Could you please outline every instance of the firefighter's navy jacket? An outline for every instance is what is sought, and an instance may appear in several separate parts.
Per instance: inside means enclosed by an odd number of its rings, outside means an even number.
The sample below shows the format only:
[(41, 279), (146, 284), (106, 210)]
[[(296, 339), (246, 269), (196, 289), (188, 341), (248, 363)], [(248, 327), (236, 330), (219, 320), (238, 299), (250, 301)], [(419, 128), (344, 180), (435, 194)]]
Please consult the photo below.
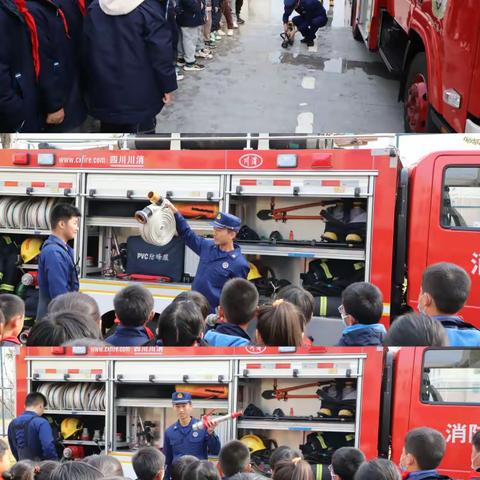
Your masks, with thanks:
[(201, 460), (207, 460), (209, 455), (218, 455), (221, 446), (218, 436), (214, 433), (210, 435), (206, 429), (201, 429), (197, 431), (192, 431), (192, 424), (200, 421), (192, 417), (190, 422), (186, 427), (182, 427), (178, 421), (169, 427), (165, 432), (163, 448), (165, 457), (165, 463), (166, 467), (164, 480), (170, 480), (170, 468), (177, 458), (186, 455), (192, 455)]
[(381, 324), (354, 324), (344, 329), (338, 345), (341, 346), (363, 346), (382, 345), (386, 332), (385, 327)]
[(473, 326), (465, 322), (458, 316), (441, 316), (434, 316), (434, 318), (441, 322), (445, 329), (448, 336), (450, 346), (463, 346), (480, 347), (480, 331)]
[(41, 128), (41, 121), (39, 109), (36, 81), (32, 53), (30, 34), (24, 19), (12, 0), (0, 0), (0, 128), (0, 132), (39, 132)]
[(323, 6), (319, 0), (284, 0), (284, 6), (283, 23), (287, 23), (289, 18), (292, 14), (294, 10), (298, 12), (301, 16), (307, 19), (311, 20), (315, 18), (321, 17), (326, 19), (327, 15)]
[(35, 461), (44, 460), (58, 460), (58, 455), (55, 446), (52, 430), (49, 422), (32, 411), (26, 411), (11, 422), (8, 429), (8, 440), (12, 453), (17, 461), (28, 459)]
[(64, 293), (78, 291), (79, 287), (79, 281), (75, 263), (73, 250), (70, 246), (54, 235), (50, 235), (43, 245), (39, 258), (39, 264), (38, 279), (40, 294), (37, 315), (37, 319), (41, 319), (46, 314), (49, 302), (54, 298)]
[(234, 243), (234, 250), (227, 252), (220, 250), (213, 240), (203, 238), (192, 231), (187, 222), (179, 212), (175, 213), (176, 225), (178, 234), (182, 237), (188, 247), (201, 257), (192, 287), (192, 289), (201, 293), (206, 297), (210, 304), (212, 313), (218, 305), (221, 292), (224, 285), (229, 279), (237, 277), (246, 278), (249, 271), (249, 266), (247, 261), (241, 252), (240, 246)]

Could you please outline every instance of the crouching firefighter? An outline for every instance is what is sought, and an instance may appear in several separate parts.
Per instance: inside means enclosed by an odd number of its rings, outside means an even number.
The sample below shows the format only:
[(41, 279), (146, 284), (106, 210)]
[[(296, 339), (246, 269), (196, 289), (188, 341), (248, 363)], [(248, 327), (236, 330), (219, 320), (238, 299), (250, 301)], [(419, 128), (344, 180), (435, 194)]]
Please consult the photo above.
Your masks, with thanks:
[[(284, 9), (283, 20), (284, 30), (286, 34), (290, 31), (289, 24), (289, 18), (294, 10), (300, 14), (292, 18), (293, 23), (304, 38), (300, 41), (308, 46), (313, 46), (316, 33), (318, 29), (325, 26), (328, 20), (326, 12), (320, 0), (284, 0)], [(293, 43), (293, 39), (295, 31), (288, 33), (289, 40)]]
[(178, 420), (165, 431), (163, 447), (165, 458), (165, 473), (164, 480), (170, 480), (170, 470), (173, 463), (180, 457), (184, 455), (192, 455), (201, 460), (207, 460), (209, 455), (218, 455), (220, 448), (220, 441), (214, 430), (216, 425), (212, 422), (207, 422), (206, 428), (195, 429), (195, 425), (200, 421), (191, 416), (193, 407), (191, 402), (192, 398), (191, 394), (187, 392), (175, 392), (172, 396), (172, 402)]
[(34, 392), (27, 395), (25, 402), (25, 411), (11, 422), (8, 428), (8, 439), (11, 451), (17, 461), (24, 460), (40, 461), (47, 460), (58, 460), (58, 455), (52, 429), (48, 421), (42, 417), (47, 403), (45, 396), (38, 392)]

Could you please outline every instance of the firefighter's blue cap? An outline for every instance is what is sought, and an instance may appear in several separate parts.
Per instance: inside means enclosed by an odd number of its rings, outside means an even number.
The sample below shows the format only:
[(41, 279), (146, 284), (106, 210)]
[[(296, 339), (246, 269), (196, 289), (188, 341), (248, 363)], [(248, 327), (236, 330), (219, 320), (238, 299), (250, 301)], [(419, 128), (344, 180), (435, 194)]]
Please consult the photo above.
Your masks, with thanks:
[(177, 404), (182, 404), (191, 402), (192, 398), (191, 394), (186, 392), (176, 392), (172, 394), (172, 402), (174, 405)]
[(238, 217), (229, 213), (219, 212), (215, 219), (211, 224), (215, 228), (224, 228), (232, 230), (238, 232), (241, 226), (241, 219)]

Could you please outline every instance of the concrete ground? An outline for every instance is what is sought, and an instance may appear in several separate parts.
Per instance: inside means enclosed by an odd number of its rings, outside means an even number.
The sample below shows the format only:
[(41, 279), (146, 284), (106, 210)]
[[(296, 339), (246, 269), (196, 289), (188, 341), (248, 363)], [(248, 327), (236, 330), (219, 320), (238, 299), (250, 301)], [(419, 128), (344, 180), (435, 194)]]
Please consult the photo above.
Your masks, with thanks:
[(225, 37), (218, 43), (214, 59), (202, 61), (208, 67), (202, 72), (185, 72), (185, 79), (180, 82), (172, 104), (164, 109), (158, 117), (157, 132), (206, 133), (260, 132), (281, 133), (390, 133), (402, 131), (402, 104), (397, 101), (398, 81), (389, 75), (378, 54), (369, 52), (364, 44), (353, 40), (349, 26), (350, 0), (336, 0), (328, 12), (329, 24), (318, 32), (314, 47), (309, 48), (299, 42), (301, 37), (298, 33), (294, 46), (286, 50), (281, 47), (283, 0), (245, 0), (241, 16), (247, 21), (235, 33), (233, 37)]

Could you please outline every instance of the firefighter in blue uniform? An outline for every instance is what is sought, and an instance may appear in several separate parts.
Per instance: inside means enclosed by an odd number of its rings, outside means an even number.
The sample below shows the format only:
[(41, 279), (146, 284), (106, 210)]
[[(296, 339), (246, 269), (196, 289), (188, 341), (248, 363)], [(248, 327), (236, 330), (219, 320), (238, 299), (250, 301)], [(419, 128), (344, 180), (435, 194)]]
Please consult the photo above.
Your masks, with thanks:
[(289, 18), (295, 10), (299, 15), (292, 18), (293, 23), (304, 38), (300, 41), (308, 46), (313, 46), (317, 30), (326, 25), (328, 18), (324, 7), (320, 0), (284, 0), (284, 8), (283, 21), (285, 33), (288, 31), (288, 24)]
[(48, 421), (42, 417), (47, 403), (45, 396), (40, 393), (34, 392), (27, 395), (25, 403), (25, 411), (11, 422), (8, 428), (8, 439), (11, 451), (17, 461), (24, 460), (40, 461), (47, 460), (59, 460), (51, 427)]
[(212, 223), (214, 230), (214, 240), (204, 238), (194, 233), (184, 218), (177, 210), (172, 203), (167, 200), (166, 204), (173, 212), (175, 216), (177, 232), (183, 239), (188, 247), (192, 249), (200, 258), (192, 289), (201, 293), (208, 299), (212, 313), (219, 304), (220, 293), (224, 285), (229, 279), (237, 277), (246, 278), (250, 269), (248, 262), (242, 254), (240, 247), (234, 240), (241, 225), (240, 218), (228, 213), (219, 213)]
[(184, 455), (192, 455), (201, 460), (207, 460), (209, 455), (218, 455), (221, 446), (219, 438), (214, 432), (215, 425), (212, 423), (207, 423), (208, 429), (193, 430), (192, 425), (200, 420), (191, 417), (191, 412), (193, 408), (191, 401), (192, 399), (191, 394), (186, 392), (175, 392), (172, 396), (172, 403), (178, 420), (165, 431), (163, 447), (163, 451), (165, 456), (165, 475), (164, 480), (170, 480), (170, 468), (176, 459)]

